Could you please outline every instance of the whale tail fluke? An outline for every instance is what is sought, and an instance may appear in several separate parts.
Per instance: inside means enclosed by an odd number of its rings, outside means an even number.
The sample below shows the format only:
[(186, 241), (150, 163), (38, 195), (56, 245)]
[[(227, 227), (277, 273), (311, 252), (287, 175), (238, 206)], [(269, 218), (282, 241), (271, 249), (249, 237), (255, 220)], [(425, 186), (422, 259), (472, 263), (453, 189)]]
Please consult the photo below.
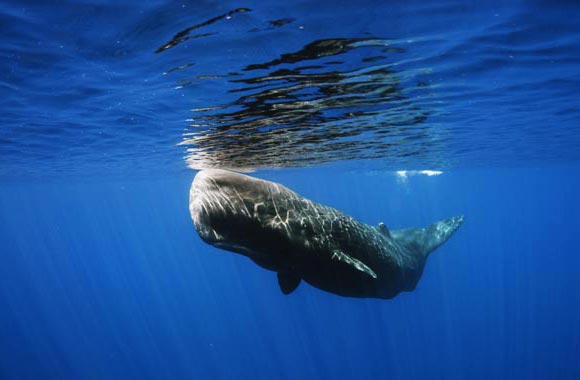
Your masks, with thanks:
[(436, 249), (448, 240), (463, 223), (464, 219), (463, 215), (454, 217), (439, 221), (425, 228), (414, 228), (392, 231), (391, 233), (394, 239), (403, 245), (418, 251), (425, 256), (427, 256)]
[(461, 216), (457, 216), (440, 221), (433, 224), (424, 229), (423, 246), (423, 252), (425, 256), (427, 256), (436, 249), (448, 240), (463, 223), (465, 217)]

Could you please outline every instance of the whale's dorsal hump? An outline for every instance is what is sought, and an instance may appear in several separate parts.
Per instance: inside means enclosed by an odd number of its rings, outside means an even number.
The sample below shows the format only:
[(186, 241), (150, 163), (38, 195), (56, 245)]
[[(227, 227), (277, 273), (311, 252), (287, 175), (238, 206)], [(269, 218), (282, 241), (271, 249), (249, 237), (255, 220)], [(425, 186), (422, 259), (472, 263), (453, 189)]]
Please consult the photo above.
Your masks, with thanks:
[(390, 232), (386, 226), (383, 222), (379, 222), (381, 223), (378, 223), (377, 227), (376, 227), (379, 232), (384, 235), (390, 238), (391, 237), (391, 233)]

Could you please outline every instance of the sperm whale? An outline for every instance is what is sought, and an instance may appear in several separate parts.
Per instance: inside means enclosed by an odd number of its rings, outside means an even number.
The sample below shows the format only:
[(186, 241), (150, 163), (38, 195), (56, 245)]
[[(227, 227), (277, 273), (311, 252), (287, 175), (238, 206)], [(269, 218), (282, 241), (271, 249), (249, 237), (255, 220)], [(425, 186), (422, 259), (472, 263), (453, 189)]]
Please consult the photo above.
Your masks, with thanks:
[(218, 248), (245, 255), (261, 267), (276, 272), (281, 291), (285, 294), (291, 294), (303, 281), (315, 287), (341, 296), (391, 299), (401, 292), (414, 290), (421, 276), (429, 254), (449, 239), (463, 223), (463, 215), (443, 220), (423, 228), (412, 228), (390, 231), (383, 222), (373, 226), (360, 222), (338, 210), (309, 200), (280, 184), (221, 169), (207, 169), (197, 173), (191, 186), (189, 200), (189, 209), (196, 230), (203, 241)]

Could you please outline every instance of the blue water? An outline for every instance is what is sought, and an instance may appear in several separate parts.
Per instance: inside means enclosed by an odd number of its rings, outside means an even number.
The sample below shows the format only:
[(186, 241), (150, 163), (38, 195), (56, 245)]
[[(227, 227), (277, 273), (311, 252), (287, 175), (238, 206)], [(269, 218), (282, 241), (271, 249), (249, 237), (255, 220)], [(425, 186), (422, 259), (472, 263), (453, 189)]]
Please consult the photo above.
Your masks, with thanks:
[[(580, 230), (580, 106), (580, 6), (575, 2), (384, 2), (318, 1), (66, 2), (2, 1), (0, 13), (0, 379), (576, 379), (580, 378), (580, 259), (576, 241)], [(188, 190), (196, 170), (208, 167), (230, 168), (281, 183), (318, 202), (335, 207), (370, 225), (383, 221), (392, 229), (424, 225), (452, 215), (465, 214), (465, 225), (430, 258), (416, 290), (389, 300), (343, 298), (302, 284), (292, 295), (283, 296), (274, 275), (242, 257), (204, 245), (194, 230), (188, 211)], [(439, 175), (420, 174), (418, 170), (436, 170)]]

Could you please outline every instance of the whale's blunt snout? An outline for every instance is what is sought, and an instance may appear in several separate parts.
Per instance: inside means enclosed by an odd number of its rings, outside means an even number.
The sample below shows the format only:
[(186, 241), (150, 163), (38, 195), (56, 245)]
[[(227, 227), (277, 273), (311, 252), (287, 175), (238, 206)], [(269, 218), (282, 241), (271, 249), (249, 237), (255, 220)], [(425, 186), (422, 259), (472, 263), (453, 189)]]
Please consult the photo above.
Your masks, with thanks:
[(219, 190), (219, 183), (223, 181), (224, 174), (223, 176), (222, 171), (214, 169), (209, 169), (198, 172), (194, 178), (192, 185), (191, 190), (195, 190), (199, 195), (217, 190)]
[(226, 213), (228, 205), (228, 199), (226, 194), (224, 194), (224, 189), (228, 187), (223, 185), (223, 171), (211, 169), (209, 170), (203, 170), (197, 173), (191, 185), (189, 197), (189, 204), (190, 214), (194, 224), (195, 229), (203, 240), (209, 243), (218, 242), (224, 238), (217, 229), (215, 225), (218, 218)]
[(249, 185), (253, 183), (252, 178), (238, 173), (217, 169), (206, 169), (197, 173), (190, 188), (189, 205), (190, 212), (195, 228), (203, 240), (211, 244), (228, 240), (233, 232), (232, 224), (242, 223), (250, 217), (249, 211), (244, 199)]
[(210, 216), (208, 208), (208, 199), (209, 193), (208, 189), (211, 185), (210, 179), (203, 171), (197, 173), (191, 185), (189, 196), (189, 206), (190, 214), (196, 230), (203, 240), (209, 243), (216, 238), (215, 233), (210, 225)]

